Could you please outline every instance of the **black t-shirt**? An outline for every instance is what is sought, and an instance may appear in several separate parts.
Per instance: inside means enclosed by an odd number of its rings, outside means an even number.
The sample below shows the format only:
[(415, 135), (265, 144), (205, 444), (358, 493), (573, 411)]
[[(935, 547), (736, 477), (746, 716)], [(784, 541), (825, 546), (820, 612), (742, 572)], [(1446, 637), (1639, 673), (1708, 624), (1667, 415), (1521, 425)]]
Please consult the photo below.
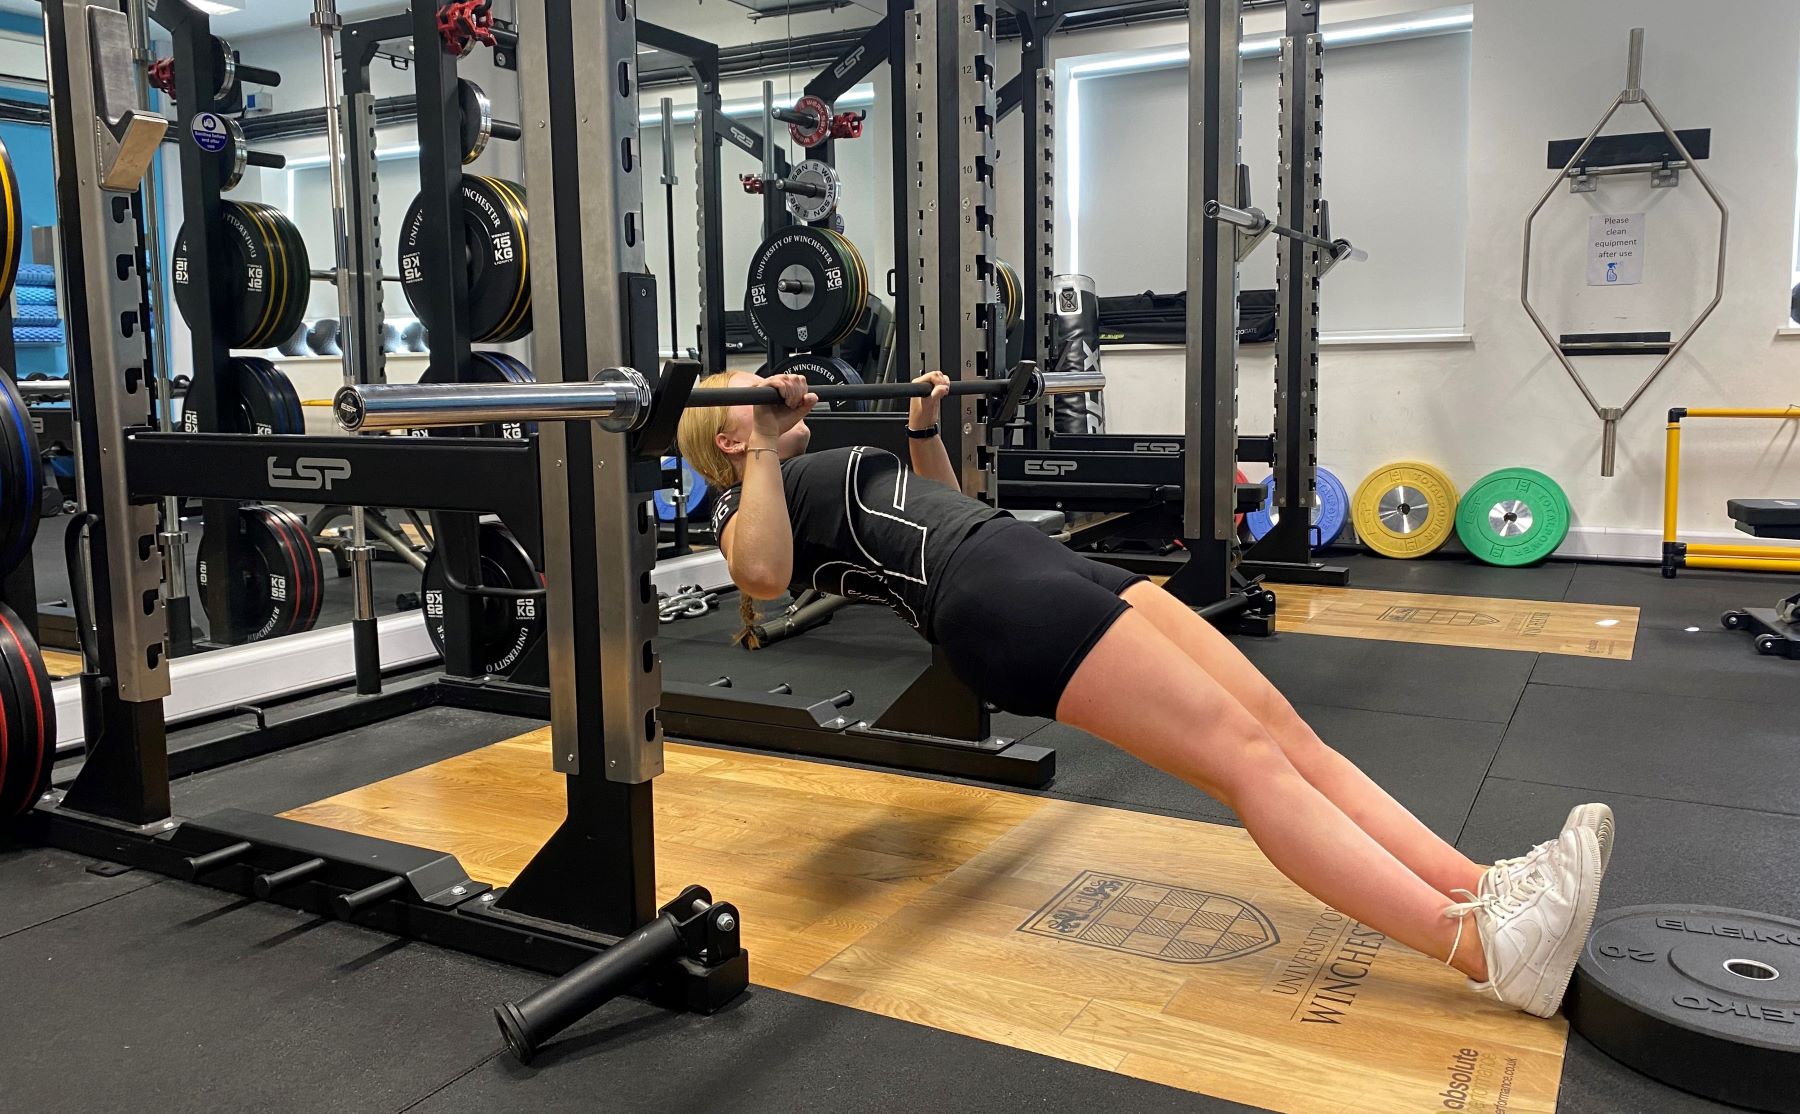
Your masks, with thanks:
[[(957, 545), (979, 524), (1002, 513), (945, 485), (911, 473), (894, 454), (879, 448), (859, 446), (805, 454), (781, 463), (784, 492), (794, 538), (792, 591), (811, 589), (890, 606), (913, 627), (923, 630), (942, 573)], [(721, 491), (712, 515), (715, 534), (720, 536), (741, 502), (741, 484)]]

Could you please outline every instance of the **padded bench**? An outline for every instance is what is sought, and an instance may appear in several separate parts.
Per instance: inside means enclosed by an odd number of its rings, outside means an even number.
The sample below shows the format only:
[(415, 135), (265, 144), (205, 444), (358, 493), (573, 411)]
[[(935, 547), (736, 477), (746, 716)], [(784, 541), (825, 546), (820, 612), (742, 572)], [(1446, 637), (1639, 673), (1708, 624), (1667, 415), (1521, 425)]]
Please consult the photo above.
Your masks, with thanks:
[(1759, 537), (1800, 540), (1800, 498), (1788, 499), (1733, 499), (1728, 501), (1728, 512), (1740, 531)]
[(1008, 514), (1020, 521), (1032, 525), (1046, 535), (1057, 536), (1064, 533), (1066, 525), (1066, 516), (1062, 511), (1053, 509), (1022, 509), (1006, 508)]

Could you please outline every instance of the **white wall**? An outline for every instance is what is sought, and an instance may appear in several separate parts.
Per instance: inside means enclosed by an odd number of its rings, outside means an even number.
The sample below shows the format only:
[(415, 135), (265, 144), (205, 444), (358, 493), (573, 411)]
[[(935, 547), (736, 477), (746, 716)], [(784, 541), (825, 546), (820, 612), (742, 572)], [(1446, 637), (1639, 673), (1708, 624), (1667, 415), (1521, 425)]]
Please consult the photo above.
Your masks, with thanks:
[[(1660, 532), (1664, 421), (1669, 406), (1783, 406), (1800, 401), (1800, 338), (1776, 336), (1786, 321), (1793, 262), (1800, 8), (1785, 0), (1742, 0), (1723, 21), (1714, 7), (1673, 0), (1476, 0), (1471, 73), (1465, 302), (1471, 345), (1326, 346), (1321, 357), (1320, 458), (1352, 485), (1382, 463), (1404, 457), (1433, 461), (1465, 488), (1493, 468), (1525, 464), (1555, 476), (1571, 497), (1577, 531), (1566, 550), (1616, 556), (1652, 556)], [(1545, 141), (1585, 135), (1622, 84), (1627, 29), (1647, 28), (1644, 86), (1674, 127), (1712, 127), (1712, 157), (1704, 167), (1732, 211), (1725, 302), (1621, 424), (1616, 477), (1599, 477), (1600, 426), (1518, 304), (1522, 219), (1546, 184)], [(1692, 181), (1653, 197), (1641, 183), (1604, 185), (1597, 196), (1554, 195), (1534, 247), (1534, 275), (1552, 331), (1680, 328), (1709, 291), (1714, 245), (1700, 190)], [(1793, 423), (1695, 422), (1687, 430), (1681, 504), (1684, 535), (1735, 534), (1723, 508), (1728, 497), (1800, 493), (1800, 428)], [(1181, 382), (1180, 351), (1107, 351), (1109, 417), (1115, 430), (1173, 431)], [(1585, 288), (1580, 236), (1594, 209), (1648, 212), (1646, 285), (1631, 290)], [(1241, 429), (1265, 432), (1271, 423), (1272, 374), (1266, 349), (1247, 349), (1241, 363)], [(1644, 359), (1620, 357), (1578, 360), (1603, 404), (1621, 404), (1650, 366)], [(1063, 53), (1175, 44), (1179, 25), (1066, 36)], [(1327, 22), (1382, 13), (1360, 0), (1334, 0), (1322, 11)], [(1373, 151), (1332, 153), (1325, 185), (1352, 160), (1389, 157)], [(1616, 131), (1653, 129), (1642, 108), (1627, 108), (1616, 119)], [(1251, 13), (1245, 30), (1255, 33), (1266, 13)], [(1335, 124), (1327, 96), (1326, 129)], [(1329, 94), (1332, 51), (1325, 58)]]

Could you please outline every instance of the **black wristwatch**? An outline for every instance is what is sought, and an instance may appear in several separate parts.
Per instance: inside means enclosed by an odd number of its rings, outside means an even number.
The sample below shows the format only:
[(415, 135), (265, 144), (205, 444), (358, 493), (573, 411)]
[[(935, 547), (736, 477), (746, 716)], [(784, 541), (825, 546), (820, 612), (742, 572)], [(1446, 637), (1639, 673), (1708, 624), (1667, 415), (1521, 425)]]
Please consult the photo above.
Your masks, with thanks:
[(926, 429), (913, 429), (909, 427), (906, 432), (909, 439), (916, 440), (927, 440), (940, 436), (940, 425), (935, 423)]

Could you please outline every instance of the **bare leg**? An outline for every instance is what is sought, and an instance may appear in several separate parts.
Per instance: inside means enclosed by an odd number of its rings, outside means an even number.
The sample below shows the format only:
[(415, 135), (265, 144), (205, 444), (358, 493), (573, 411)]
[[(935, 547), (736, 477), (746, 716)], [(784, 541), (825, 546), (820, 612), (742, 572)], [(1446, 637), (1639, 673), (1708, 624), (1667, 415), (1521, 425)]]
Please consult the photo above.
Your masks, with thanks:
[(1459, 889), (1475, 891), (1483, 870), (1423, 824), (1350, 761), (1324, 743), (1279, 692), (1229, 640), (1180, 601), (1156, 585), (1145, 582), (1131, 586), (1122, 597), (1256, 718), (1304, 778), (1360, 827), (1422, 879), (1447, 896)]
[[(1458, 924), (1444, 916), (1446, 896), (1406, 867), (1302, 776), (1254, 715), (1135, 609), (1120, 617), (1086, 657), (1060, 699), (1057, 719), (1106, 739), (1144, 761), (1190, 782), (1233, 808), (1271, 863), (1301, 888), (1340, 911), (1425, 954), (1441, 959), (1450, 956)], [(1465, 930), (1454, 965), (1473, 979), (1486, 979), (1478, 933)]]

